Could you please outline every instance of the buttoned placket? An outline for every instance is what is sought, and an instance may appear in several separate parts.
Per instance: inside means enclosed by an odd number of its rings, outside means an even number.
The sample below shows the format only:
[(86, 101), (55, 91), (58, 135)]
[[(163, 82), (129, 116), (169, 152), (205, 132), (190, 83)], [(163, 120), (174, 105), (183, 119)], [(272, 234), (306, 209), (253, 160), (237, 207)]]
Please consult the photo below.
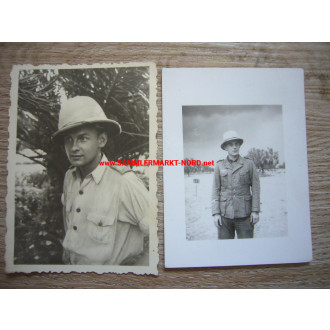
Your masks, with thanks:
[(92, 174), (87, 175), (83, 180), (82, 182), (80, 176), (76, 171), (76, 175), (78, 176), (79, 187), (78, 185), (78, 190), (73, 201), (73, 206), (72, 211), (73, 209), (72, 226), (73, 230), (77, 231), (79, 228), (82, 222), (82, 218), (84, 217), (85, 213), (83, 200), (85, 199), (84, 192), (85, 189), (87, 185), (91, 182), (92, 178)]
[(232, 201), (233, 201), (231, 206), (232, 208), (232, 212), (229, 211), (230, 214), (231, 212), (233, 215), (235, 219), (235, 212), (238, 212), (238, 203), (236, 199), (236, 189), (233, 187), (237, 186), (238, 182), (233, 182), (235, 179), (234, 173), (240, 169), (243, 165), (240, 161), (239, 157), (236, 162), (231, 162), (227, 159), (225, 163), (225, 166), (227, 170), (228, 174), (228, 188), (230, 192), (230, 196), (232, 197)]
[[(84, 209), (84, 202), (86, 198), (85, 190), (88, 189), (87, 185), (91, 183), (93, 179), (97, 185), (102, 178), (105, 171), (105, 166), (98, 166), (82, 180), (81, 175), (78, 168), (75, 168), (74, 173), (75, 181), (75, 187), (73, 192), (75, 197), (72, 202), (72, 206), (71, 226), (75, 231), (79, 230), (79, 226), (81, 225), (83, 220), (87, 215), (86, 209)], [(107, 161), (106, 157), (103, 154), (102, 159), (103, 161)], [(99, 225), (102, 226), (102, 222), (100, 221)], [(79, 185), (78, 188), (76, 185)]]

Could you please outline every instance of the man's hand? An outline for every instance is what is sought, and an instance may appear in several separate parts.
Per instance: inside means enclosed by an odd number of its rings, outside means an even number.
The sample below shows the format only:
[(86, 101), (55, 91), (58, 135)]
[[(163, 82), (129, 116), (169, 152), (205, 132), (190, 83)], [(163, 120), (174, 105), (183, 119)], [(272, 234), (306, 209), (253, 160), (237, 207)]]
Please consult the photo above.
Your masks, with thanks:
[(221, 216), (218, 214), (217, 214), (213, 216), (214, 223), (216, 227), (220, 228), (221, 224), (222, 226)]
[(252, 223), (253, 225), (257, 223), (259, 220), (259, 213), (257, 212), (252, 212), (250, 218), (251, 225)]

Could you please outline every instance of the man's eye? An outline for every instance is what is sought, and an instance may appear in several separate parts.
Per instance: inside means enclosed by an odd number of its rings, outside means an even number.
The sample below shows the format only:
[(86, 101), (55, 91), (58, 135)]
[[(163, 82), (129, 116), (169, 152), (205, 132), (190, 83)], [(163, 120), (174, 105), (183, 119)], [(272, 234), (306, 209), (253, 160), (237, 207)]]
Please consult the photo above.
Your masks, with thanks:
[(69, 137), (66, 137), (64, 140), (65, 143), (69, 143), (73, 140)]
[(88, 140), (87, 137), (83, 136), (85, 137), (81, 137), (80, 140), (80, 141), (85, 142)]

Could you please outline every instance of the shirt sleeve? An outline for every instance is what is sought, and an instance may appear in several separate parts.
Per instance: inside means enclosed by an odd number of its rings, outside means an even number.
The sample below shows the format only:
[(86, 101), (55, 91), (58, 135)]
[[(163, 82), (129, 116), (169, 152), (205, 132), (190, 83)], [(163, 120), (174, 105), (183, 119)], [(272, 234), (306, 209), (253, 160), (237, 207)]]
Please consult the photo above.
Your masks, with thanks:
[(63, 221), (65, 232), (67, 231), (68, 226), (66, 217), (66, 213), (67, 195), (67, 186), (68, 176), (68, 172), (66, 172), (63, 185), (63, 192), (61, 196), (61, 200), (63, 208)]
[(212, 215), (220, 214), (220, 191), (221, 187), (220, 178), (220, 171), (219, 166), (220, 165), (216, 164), (213, 181), (212, 192)]
[(128, 172), (123, 175), (120, 198), (119, 217), (120, 221), (128, 222), (134, 225), (138, 225), (143, 232), (147, 232), (149, 228), (149, 221), (150, 217), (148, 215), (149, 202), (148, 201), (148, 191), (141, 180), (132, 172)]

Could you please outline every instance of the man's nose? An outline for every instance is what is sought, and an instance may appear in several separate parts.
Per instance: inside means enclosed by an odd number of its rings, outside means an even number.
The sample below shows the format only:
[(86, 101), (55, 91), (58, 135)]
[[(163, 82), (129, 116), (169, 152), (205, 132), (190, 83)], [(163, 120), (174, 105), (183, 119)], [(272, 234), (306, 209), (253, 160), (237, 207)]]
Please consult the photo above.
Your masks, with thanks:
[(74, 139), (72, 143), (71, 150), (74, 151), (78, 150), (79, 148), (78, 144), (76, 139)]

